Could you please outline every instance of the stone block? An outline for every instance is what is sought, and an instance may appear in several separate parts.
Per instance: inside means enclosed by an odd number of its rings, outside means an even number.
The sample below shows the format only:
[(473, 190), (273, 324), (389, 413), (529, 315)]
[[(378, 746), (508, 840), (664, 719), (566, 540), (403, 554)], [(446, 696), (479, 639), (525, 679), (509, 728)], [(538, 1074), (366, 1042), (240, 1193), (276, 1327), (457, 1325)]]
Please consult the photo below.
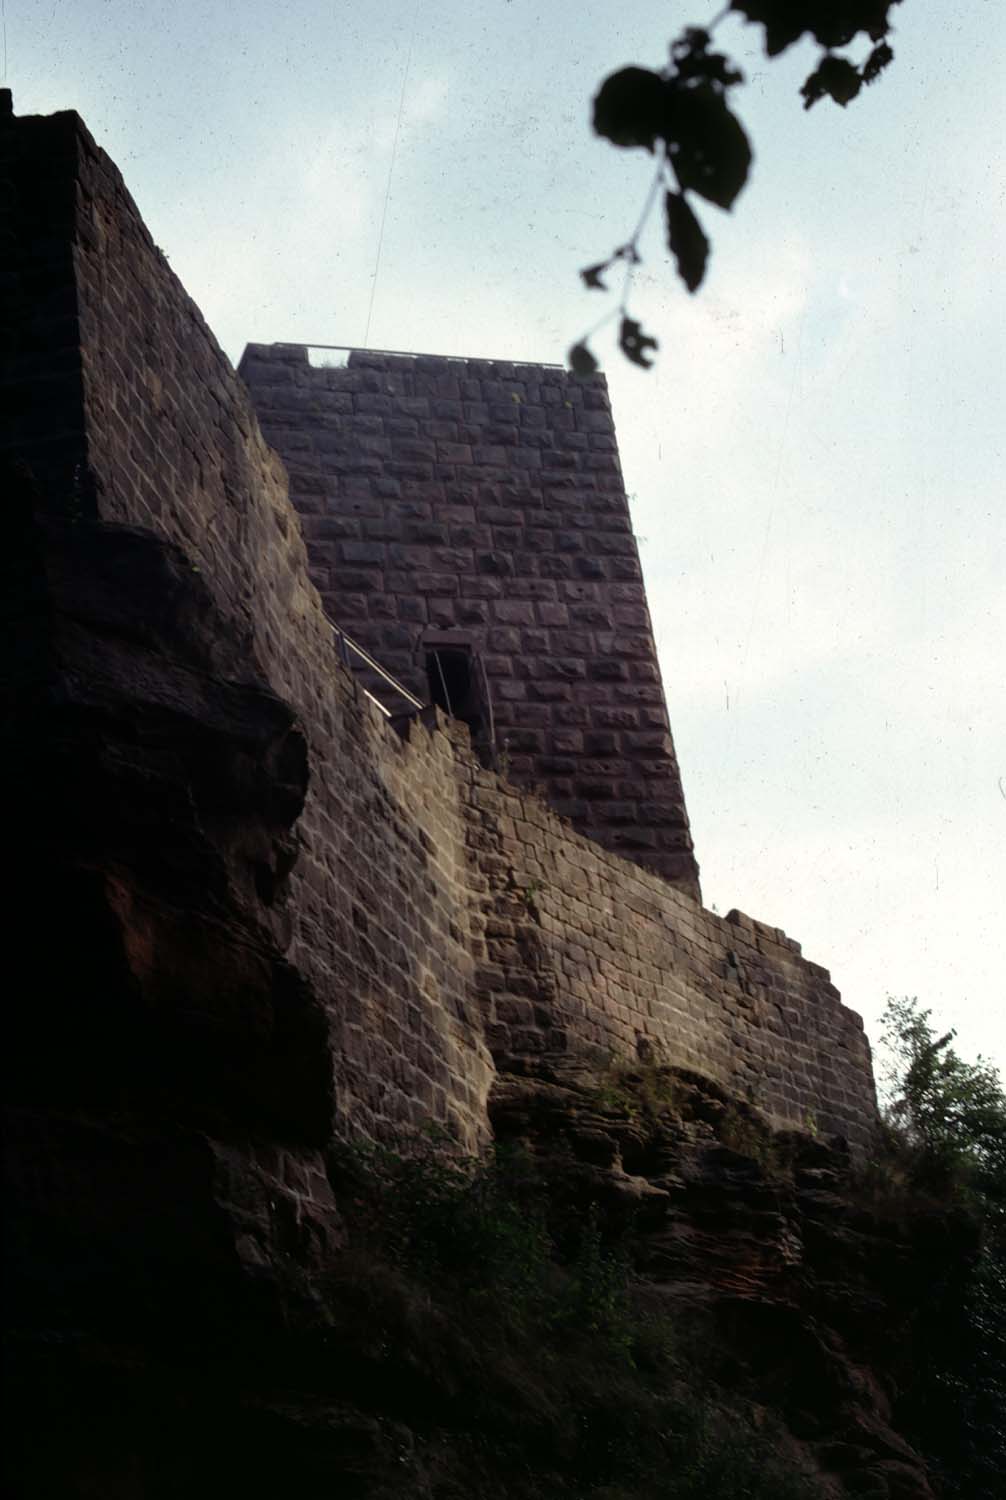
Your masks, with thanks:
[(486, 601), (461, 599), (456, 601), (454, 615), (459, 625), (467, 627), (484, 627), (489, 623), (490, 613), (490, 607)]
[(594, 682), (621, 682), (628, 680), (629, 672), (626, 663), (609, 658), (603, 658), (590, 662), (588, 669), (588, 675)]
[(430, 547), (418, 545), (392, 545), (387, 548), (387, 562), (389, 567), (396, 569), (419, 570), (429, 570), (432, 566), (432, 551)]
[(473, 461), (472, 449), (469, 444), (439, 440), (436, 444), (436, 458), (439, 463), (470, 465)]
[(440, 594), (446, 597), (456, 597), (460, 591), (459, 580), (455, 574), (418, 572), (414, 576), (414, 582), (415, 590), (421, 594)]
[(375, 592), (380, 592), (383, 586), (383, 578), (380, 572), (339, 566), (332, 569), (332, 586), (334, 591), (349, 595), (358, 594), (364, 595)]
[(509, 552), (500, 550), (495, 552), (491, 551), (476, 553), (475, 564), (478, 572), (484, 574), (491, 574), (503, 576), (511, 575), (514, 571), (512, 558)]
[(573, 696), (573, 690), (568, 682), (556, 679), (534, 679), (527, 682), (527, 699), (542, 703), (567, 703), (571, 701)]
[(504, 599), (493, 603), (493, 618), (501, 624), (532, 626), (535, 622), (534, 603), (522, 600)]
[(340, 563), (366, 567), (373, 566), (383, 567), (385, 560), (387, 549), (383, 543), (372, 541), (347, 540), (339, 541), (337, 555)]

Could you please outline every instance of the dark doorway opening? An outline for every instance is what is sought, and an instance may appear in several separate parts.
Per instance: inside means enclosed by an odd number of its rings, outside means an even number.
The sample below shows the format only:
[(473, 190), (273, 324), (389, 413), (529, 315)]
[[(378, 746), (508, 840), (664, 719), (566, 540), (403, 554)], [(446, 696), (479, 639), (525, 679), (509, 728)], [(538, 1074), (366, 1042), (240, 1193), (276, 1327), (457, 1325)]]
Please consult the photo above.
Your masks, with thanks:
[(473, 740), (481, 736), (484, 728), (485, 712), (474, 661), (468, 648), (452, 646), (427, 651), (426, 666), (431, 701), (451, 716), (460, 719), (468, 724)]

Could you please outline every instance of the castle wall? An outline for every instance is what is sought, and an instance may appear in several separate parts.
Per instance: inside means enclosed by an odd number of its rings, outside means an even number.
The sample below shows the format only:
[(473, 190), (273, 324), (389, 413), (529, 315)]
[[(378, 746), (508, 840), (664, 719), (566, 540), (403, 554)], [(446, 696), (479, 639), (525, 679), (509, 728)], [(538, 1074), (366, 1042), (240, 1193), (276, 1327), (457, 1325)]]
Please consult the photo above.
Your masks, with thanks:
[[(20, 220), (11, 259), (16, 269), (35, 264), (35, 246), (53, 244), (47, 285), (27, 284), (3, 372), (11, 390), (32, 377), (39, 361), (29, 291), (75, 309), (81, 376), (61, 387), (65, 402), (50, 412), (56, 436), (69, 429), (83, 435), (72, 445), (53, 444), (41, 475), (51, 511), (144, 527), (182, 548), (205, 583), (250, 669), (295, 709), (309, 739), (310, 779), (306, 805), (297, 827), (299, 854), (290, 878), (291, 958), (329, 1013), (339, 1118), (366, 1130), (436, 1119), (471, 1147), (483, 1139), (491, 1065), (472, 999), (473, 948), (459, 788), (440, 733), (403, 746), (339, 664), (330, 624), (307, 574), (306, 553), (281, 462), (265, 443), (240, 381), (144, 225), (119, 173), (72, 113), (8, 124), (7, 154), (18, 192), (33, 198), (40, 179), (56, 213)], [(0, 414), (0, 451), (35, 459), (13, 407)]]
[[(487, 1137), (486, 1101), (495, 1068), (552, 1069), (577, 1052), (633, 1058), (650, 1053), (709, 1074), (740, 1091), (780, 1122), (838, 1131), (862, 1145), (875, 1112), (868, 1050), (859, 1019), (843, 1007), (826, 974), (779, 933), (742, 917), (718, 918), (658, 876), (587, 839), (534, 796), (479, 765), (463, 728), (433, 711), (400, 738), (340, 664), (322, 602), (308, 575), (308, 558), (282, 465), (263, 440), (244, 388), (147, 232), (116, 170), (73, 115), (15, 121), (6, 149), (19, 184), (44, 176), (56, 201), (74, 208), (60, 232), (72, 235), (72, 262), (54, 257), (49, 294), (77, 308), (82, 373), (63, 414), (85, 434), (85, 453), (57, 455), (41, 474), (49, 512), (149, 530), (183, 554), (208, 591), (228, 644), (215, 669), (226, 677), (236, 659), (293, 708), (307, 738), (310, 777), (286, 899), (290, 923), (288, 957), (326, 1012), (338, 1127), (376, 1132), (437, 1120), (470, 1148)], [(11, 386), (34, 367), (35, 348), (15, 327), (2, 373)], [(12, 256), (15, 269), (29, 265), (37, 221), (27, 218)], [(31, 459), (15, 422), (1, 419), (0, 444)]]
[[(50, 482), (73, 497), (79, 493), (86, 463), (86, 437), (80, 397), (81, 351), (73, 257), (77, 221), (73, 174), (66, 169), (66, 153), (72, 150), (70, 116), (59, 116), (62, 127), (12, 119), (10, 91), (0, 89), (0, 175), (4, 183), (0, 225), (0, 251), (5, 277), (0, 293), (0, 457), (16, 457), (29, 464), (39, 484), (48, 489)], [(38, 148), (43, 139), (51, 140), (57, 132), (61, 150), (52, 164)]]
[(487, 1034), (498, 1068), (531, 1072), (564, 1055), (666, 1060), (717, 1080), (735, 1096), (756, 1103), (780, 1125), (843, 1134), (856, 1146), (867, 1144), (876, 1120), (869, 1047), (858, 1015), (843, 1006), (826, 970), (802, 957), (800, 945), (780, 931), (736, 911), (720, 918), (652, 874), (588, 841), (542, 803), (474, 767), (472, 809), (479, 822), (480, 867), (487, 873), (485, 958), (476, 976), (487, 1019)]
[(330, 616), (426, 702), (431, 697), (426, 658), (431, 644), (463, 643), (481, 655), (508, 775), (519, 784), (534, 785), (580, 830), (698, 896), (698, 877), (604, 376), (579, 380), (561, 367), (351, 351), (344, 368), (313, 368), (304, 347), (252, 344), (239, 364), (267, 438), (288, 465), (292, 499), (301, 516), (314, 581)]

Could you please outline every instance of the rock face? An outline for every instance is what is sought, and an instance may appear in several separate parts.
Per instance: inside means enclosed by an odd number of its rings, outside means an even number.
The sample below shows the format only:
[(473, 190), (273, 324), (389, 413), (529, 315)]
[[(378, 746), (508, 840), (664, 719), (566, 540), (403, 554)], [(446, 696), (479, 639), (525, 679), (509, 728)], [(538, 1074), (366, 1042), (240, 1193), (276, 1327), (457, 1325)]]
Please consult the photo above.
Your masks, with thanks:
[(558, 1194), (581, 1204), (599, 1204), (608, 1222), (634, 1226), (634, 1264), (655, 1306), (685, 1311), (697, 1319), (723, 1385), (780, 1417), (815, 1477), (820, 1493), (925, 1500), (933, 1494), (924, 1462), (896, 1431), (892, 1399), (911, 1374), (911, 1332), (926, 1298), (933, 1234), (945, 1236), (946, 1254), (966, 1254), (968, 1246), (950, 1224), (926, 1217), (901, 1223), (865, 1203), (843, 1144), (797, 1133), (771, 1135), (757, 1116), (702, 1078), (679, 1071), (651, 1068), (623, 1074), (614, 1090), (575, 1073), (563, 1084), (502, 1080), (492, 1100), (496, 1139), (523, 1141)]
[(331, 1132), (333, 1087), (323, 1011), (283, 954), (289, 939), (287, 884), (307, 782), (305, 739), (289, 709), (235, 655), (201, 578), (178, 552), (143, 532), (93, 522), (40, 520), (31, 483), (12, 475), (6, 512), (15, 542), (3, 592), (13, 640), (3, 751), (5, 783), (12, 790), (7, 823), (20, 868), (7, 916), (28, 959), (9, 1006), (5, 1060), (12, 1175), (19, 1194), (13, 1252), (29, 1303), (50, 1309), (54, 1289), (74, 1300), (78, 1285), (118, 1302), (137, 1278), (151, 1286), (187, 1260), (224, 1276), (250, 1270), (283, 1297), (284, 1235), (301, 1249), (330, 1243), (335, 1220), (319, 1152)]
[[(363, 1203), (336, 1153), (327, 1162), (342, 1212), (342, 1234), (307, 1256), (291, 1238), (259, 1243), (266, 1285), (239, 1287), (228, 1271), (220, 1219), (242, 1210), (253, 1234), (260, 1216), (248, 1201), (248, 1161), (227, 1160), (204, 1134), (166, 1140), (129, 1130), (120, 1119), (99, 1137), (74, 1132), (56, 1143), (70, 1164), (75, 1141), (81, 1159), (116, 1173), (122, 1197), (102, 1204), (119, 1244), (115, 1285), (95, 1296), (93, 1264), (107, 1255), (99, 1231), (90, 1268), (78, 1243), (77, 1275), (62, 1285), (62, 1299), (21, 1317), (11, 1345), (17, 1441), (8, 1452), (14, 1492), (26, 1496), (113, 1494), (131, 1500), (205, 1493), (348, 1495), (383, 1500), (402, 1493), (430, 1500), (473, 1494), (495, 1499), (677, 1494), (675, 1469), (649, 1474), (611, 1454), (603, 1410), (569, 1411), (555, 1389), (554, 1354), (542, 1332), (541, 1372), (527, 1364), (535, 1339), (525, 1331), (503, 1355), (474, 1349), (447, 1296), (395, 1268), (368, 1264), (369, 1239), (358, 1240)], [(934, 1500), (924, 1464), (896, 1430), (891, 1401), (911, 1364), (911, 1334), (926, 1289), (917, 1254), (924, 1226), (893, 1223), (857, 1204), (844, 1149), (803, 1136), (777, 1137), (704, 1080), (652, 1068), (620, 1077), (616, 1090), (583, 1072), (551, 1084), (525, 1079), (501, 1080), (491, 1106), (499, 1144), (521, 1143), (564, 1222), (590, 1208), (607, 1236), (632, 1246), (634, 1292), (653, 1320), (690, 1333), (706, 1383), (711, 1372), (720, 1405), (771, 1434), (768, 1451), (781, 1472), (804, 1475), (801, 1497)], [(156, 1226), (161, 1250), (128, 1227), (151, 1216), (139, 1184), (145, 1158), (172, 1195)], [(590, 1359), (610, 1360), (612, 1348), (584, 1334), (577, 1348), (587, 1366), (577, 1383), (592, 1391)], [(196, 1177), (209, 1184), (216, 1220), (191, 1200)], [(285, 1265), (282, 1299), (274, 1296), (276, 1264)], [(482, 1268), (474, 1263), (464, 1283), (477, 1288)], [(186, 1256), (167, 1257), (184, 1237)], [(181, 1238), (173, 1217), (190, 1219)]]

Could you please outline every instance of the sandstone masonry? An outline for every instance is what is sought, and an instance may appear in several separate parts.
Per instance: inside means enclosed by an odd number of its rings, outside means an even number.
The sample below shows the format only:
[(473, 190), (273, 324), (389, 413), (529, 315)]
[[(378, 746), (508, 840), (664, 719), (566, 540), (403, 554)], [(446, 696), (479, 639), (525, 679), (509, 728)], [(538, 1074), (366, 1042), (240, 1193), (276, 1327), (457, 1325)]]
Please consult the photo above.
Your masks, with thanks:
[[(15, 230), (2, 248), (10, 315), (3, 346), (0, 455), (24, 461), (46, 525), (72, 557), (82, 534), (95, 559), (126, 542), (160, 548), (152, 608), (206, 623), (192, 663), (187, 715), (199, 716), (193, 683), (285, 704), (306, 745), (307, 782), (289, 861), (276, 854), (286, 835), (269, 831), (269, 856), (228, 853), (227, 898), (247, 945), (300, 986), (299, 1012), (320, 1019), (297, 1034), (332, 1082), (324, 1128), (287, 1110), (283, 1150), (255, 1168), (298, 1221), (327, 1223), (316, 1153), (326, 1132), (386, 1133), (437, 1120), (469, 1149), (487, 1139), (487, 1095), (499, 1070), (549, 1073), (572, 1056), (657, 1057), (708, 1074), (788, 1125), (841, 1133), (863, 1147), (876, 1117), (868, 1046), (859, 1019), (783, 933), (736, 913), (720, 919), (659, 875), (600, 846), (532, 793), (482, 765), (463, 725), (430, 708), (399, 735), (341, 665), (330, 622), (308, 567), (335, 601), (356, 567), (375, 577), (367, 598), (490, 605), (486, 630), (593, 632), (591, 646), (520, 647), (534, 663), (555, 659), (583, 664), (576, 681), (613, 693), (588, 699), (589, 712), (648, 706), (662, 723), (611, 726), (617, 736), (657, 734), (657, 759), (673, 770), (657, 677), (591, 678), (588, 665), (653, 663), (648, 633), (638, 621), (640, 656), (600, 651), (606, 626), (572, 619), (577, 576), (518, 575), (552, 586), (510, 598), (534, 618), (509, 624), (490, 607), (505, 600), (499, 574), (478, 572), (481, 552), (518, 556), (497, 537), (506, 523), (471, 505), (455, 522), (432, 514), (414, 524), (448, 528), (448, 541), (405, 538), (406, 514), (377, 509), (368, 480), (359, 515), (327, 506), (330, 475), (306, 464), (318, 510), (303, 510), (313, 541), (332, 550), (310, 562), (283, 466), (266, 443), (244, 387), (152, 240), (113, 165), (72, 113), (0, 126), (5, 173), (16, 198)], [(170, 901), (140, 903), (139, 853), (120, 846), (94, 888), (97, 917), (142, 1008), (156, 981), (156, 1005), (166, 1028), (198, 999), (196, 970), (162, 971), (149, 960), (158, 932), (185, 941)], [(426, 440), (471, 447), (460, 435), (465, 396), (403, 393), (409, 371), (350, 363), (360, 389), (340, 392), (301, 353), (260, 360), (321, 417), (330, 398), (461, 402), (458, 436)], [(67, 604), (55, 567), (39, 573), (21, 631), (40, 630), (55, 610), (71, 617), (77, 675), (101, 670), (102, 652), (84, 646), (96, 627), (85, 603)], [(393, 579), (392, 548), (457, 549), (456, 578), (487, 581), (484, 593), (424, 591)], [(60, 655), (37, 651), (13, 695), (8, 718), (15, 739), (31, 704), (69, 701)], [(558, 754), (561, 733), (587, 736), (588, 725), (559, 718), (576, 695), (535, 700), (534, 683), (564, 683), (506, 670), (528, 695), (515, 701), (544, 710), (530, 757)], [(209, 1028), (194, 1027), (186, 1036), (186, 1068), (241, 1025), (239, 986)], [(276, 707), (258, 761), (264, 827), (282, 821), (266, 794), (287, 729)], [(642, 609), (631, 541), (623, 525), (590, 533), (622, 541), (599, 553), (607, 568), (631, 564), (625, 608)], [(132, 732), (142, 746), (151, 667), (122, 677), (119, 696), (136, 691)], [(178, 796), (178, 817), (214, 841), (212, 820), (195, 790)], [(215, 1161), (253, 1148), (212, 1124), (211, 1099), (201, 1129), (217, 1142)], [(52, 930), (78, 919), (71, 887), (53, 880)], [(486, 369), (449, 377), (416, 367), (419, 379), (478, 381), (485, 400)], [(367, 615), (386, 653), (401, 622)], [(401, 526), (401, 540), (364, 535), (362, 521)], [(354, 564), (345, 547), (380, 548), (380, 565)], [(591, 490), (614, 500), (597, 514), (625, 516), (620, 488)], [(32, 1114), (60, 1108), (39, 1083)], [(657, 777), (681, 814), (676, 772)], [(171, 664), (170, 632), (147, 650)], [(537, 612), (546, 604), (566, 612), (553, 628)], [(116, 624), (117, 639), (132, 640), (142, 625)], [(517, 529), (531, 529), (526, 485)], [(169, 760), (184, 789), (185, 757)]]
[(698, 895), (698, 877), (604, 376), (579, 381), (561, 367), (349, 351), (343, 368), (313, 368), (303, 346), (252, 344), (239, 365), (267, 439), (286, 463), (308, 550), (311, 575), (329, 615), (425, 701), (444, 701), (454, 688), (448, 674), (460, 652), (473, 652), (472, 682), (457, 685), (478, 718), (476, 738), (486, 739), (489, 719), (510, 780), (539, 787), (549, 802), (589, 836)]

